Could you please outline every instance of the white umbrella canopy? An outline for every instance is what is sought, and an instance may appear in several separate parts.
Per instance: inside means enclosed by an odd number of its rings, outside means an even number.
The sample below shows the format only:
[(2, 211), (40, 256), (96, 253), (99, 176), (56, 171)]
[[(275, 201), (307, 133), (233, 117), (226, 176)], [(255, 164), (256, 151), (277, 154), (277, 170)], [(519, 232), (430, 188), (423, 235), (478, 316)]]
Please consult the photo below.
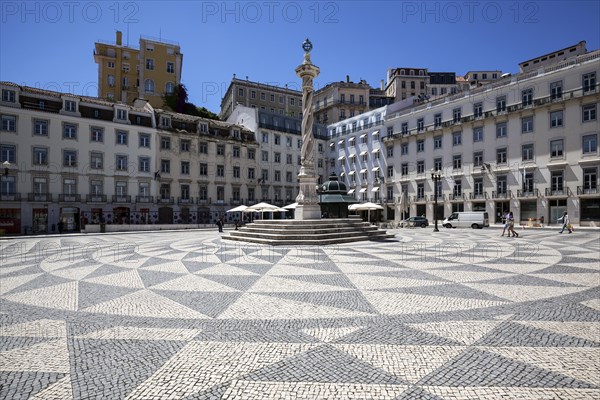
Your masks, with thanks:
[(227, 212), (242, 212), (246, 210), (249, 207), (245, 205), (241, 205), (226, 211)]
[(373, 210), (383, 210), (383, 206), (370, 202), (365, 202), (367, 203), (363, 203), (355, 205), (351, 205), (350, 207), (355, 206), (353, 209), (356, 211), (362, 211), (367, 210), (368, 212), (367, 221), (370, 221), (370, 211)]
[(355, 206), (357, 207), (353, 208), (358, 211), (367, 210), (378, 210), (378, 209), (382, 210), (383, 208), (382, 206), (371, 202), (365, 202), (367, 203), (362, 203)]
[(290, 204), (283, 207), (283, 208), (288, 210), (295, 209), (297, 208), (298, 204), (297, 202)]
[(261, 214), (261, 219), (264, 212), (276, 212), (285, 211), (287, 212), (288, 210), (265, 202), (261, 202), (251, 206), (247, 208), (244, 212), (260, 212)]

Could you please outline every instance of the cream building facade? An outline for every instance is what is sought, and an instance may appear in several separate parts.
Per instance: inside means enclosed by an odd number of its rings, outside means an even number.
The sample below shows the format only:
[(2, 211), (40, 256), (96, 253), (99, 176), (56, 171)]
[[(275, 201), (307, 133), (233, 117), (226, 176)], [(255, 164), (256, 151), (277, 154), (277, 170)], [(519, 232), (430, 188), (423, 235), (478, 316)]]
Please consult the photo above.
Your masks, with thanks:
[[(356, 138), (352, 125), (364, 116), (329, 125), (330, 146), (336, 148), (330, 162), (336, 162), (352, 153), (366, 157), (360, 166), (346, 163), (336, 165), (338, 174), (344, 174), (348, 183), (353, 185), (348, 176), (367, 173), (366, 179), (359, 181), (364, 194), (372, 192), (379, 184), (370, 173), (378, 161), (380, 171), (385, 171), (385, 183), (375, 192), (384, 193), (388, 219), (400, 219), (402, 215), (425, 215), (433, 221), (434, 191), (431, 170), (441, 170), (444, 178), (439, 182), (438, 215), (448, 216), (453, 211), (479, 210), (489, 212), (491, 222), (510, 209), (518, 221), (541, 218), (553, 224), (563, 211), (568, 211), (573, 223), (584, 225), (600, 225), (598, 181), (600, 162), (598, 143), (600, 128), (597, 115), (600, 92), (598, 83), (600, 51), (594, 51), (526, 73), (508, 76), (488, 85), (407, 109), (393, 110), (394, 105), (386, 107), (382, 124), (363, 130), (367, 136), (382, 135), (381, 152), (385, 157), (373, 160), (373, 150), (358, 148), (360, 136)], [(365, 199), (377, 199), (373, 194)], [(363, 118), (371, 118), (368, 112)]]
[(156, 110), (148, 102), (138, 101), (132, 106), (98, 99), (48, 91), (1, 82), (2, 98), (0, 104), (0, 163), (4, 164), (0, 185), (0, 229), (12, 234), (27, 233), (57, 232), (61, 221), (63, 231), (78, 231), (87, 224), (130, 224), (175, 223), (190, 224), (210, 223), (232, 206), (252, 198), (251, 187), (245, 177), (252, 165), (258, 162), (254, 155), (259, 153), (253, 132), (234, 124)]
[(161, 39), (142, 36), (139, 40), (139, 48), (131, 47), (127, 44), (123, 45), (122, 32), (116, 31), (116, 42), (95, 42), (94, 59), (98, 66), (98, 97), (107, 100), (133, 104), (135, 99), (145, 99), (155, 108), (164, 106), (162, 96), (166, 93), (172, 93), (181, 80), (183, 57), (178, 43)]

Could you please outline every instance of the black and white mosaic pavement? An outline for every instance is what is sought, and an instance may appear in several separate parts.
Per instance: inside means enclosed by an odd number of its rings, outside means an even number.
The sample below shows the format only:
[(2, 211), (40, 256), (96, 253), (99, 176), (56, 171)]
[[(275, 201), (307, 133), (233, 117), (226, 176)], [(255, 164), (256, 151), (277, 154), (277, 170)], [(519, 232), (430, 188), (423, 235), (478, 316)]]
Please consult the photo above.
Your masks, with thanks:
[(222, 241), (216, 232), (193, 231), (21, 238), (0, 241), (0, 399), (468, 399), (600, 399), (600, 232), (580, 230), (570, 235), (559, 235), (554, 231), (524, 231), (519, 238), (500, 237), (498, 230), (459, 230), (399, 229), (395, 241), (358, 243), (321, 247), (272, 247)]

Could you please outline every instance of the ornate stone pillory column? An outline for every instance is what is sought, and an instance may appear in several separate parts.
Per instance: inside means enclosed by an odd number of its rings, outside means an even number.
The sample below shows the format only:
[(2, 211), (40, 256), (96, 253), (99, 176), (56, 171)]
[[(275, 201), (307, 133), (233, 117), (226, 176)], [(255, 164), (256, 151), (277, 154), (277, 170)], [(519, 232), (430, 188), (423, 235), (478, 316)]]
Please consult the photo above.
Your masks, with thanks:
[(313, 80), (320, 74), (320, 69), (311, 63), (310, 52), (312, 49), (312, 44), (307, 38), (302, 45), (304, 52), (304, 60), (302, 64), (296, 68), (295, 72), (302, 80), (302, 118), (301, 131), (302, 137), (301, 160), (301, 167), (298, 175), (300, 183), (300, 190), (296, 200), (298, 205), (295, 211), (295, 219), (299, 220), (316, 219), (321, 219), (321, 213), (316, 188), (317, 184), (317, 180), (315, 164), (315, 151), (313, 131), (313, 97), (314, 93)]

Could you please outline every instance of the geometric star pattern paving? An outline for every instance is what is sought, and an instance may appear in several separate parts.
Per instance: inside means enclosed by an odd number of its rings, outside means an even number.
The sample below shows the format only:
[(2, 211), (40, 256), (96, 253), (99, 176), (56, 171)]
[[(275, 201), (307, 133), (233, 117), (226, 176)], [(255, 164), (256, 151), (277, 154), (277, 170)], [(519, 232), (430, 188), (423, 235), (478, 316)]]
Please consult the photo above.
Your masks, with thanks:
[(571, 235), (557, 235), (555, 230), (524, 231), (519, 238), (499, 237), (499, 230), (443, 230), (433, 235), (430, 230), (398, 229), (395, 240), (323, 246), (273, 247), (224, 241), (212, 230), (19, 238), (0, 241), (0, 399), (114, 399), (352, 399), (600, 399), (600, 232), (580, 230)]

